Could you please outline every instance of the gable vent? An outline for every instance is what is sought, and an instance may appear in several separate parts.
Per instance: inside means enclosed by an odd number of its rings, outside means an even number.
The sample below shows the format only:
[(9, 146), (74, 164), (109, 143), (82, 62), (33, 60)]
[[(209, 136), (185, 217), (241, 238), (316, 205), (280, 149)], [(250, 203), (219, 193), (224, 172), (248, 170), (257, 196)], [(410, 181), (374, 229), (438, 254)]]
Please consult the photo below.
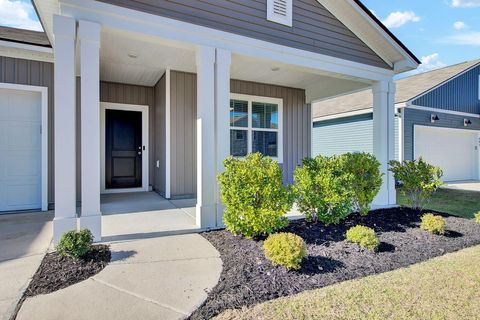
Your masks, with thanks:
[(286, 25), (292, 27), (292, 0), (267, 0), (267, 20), (281, 24)]

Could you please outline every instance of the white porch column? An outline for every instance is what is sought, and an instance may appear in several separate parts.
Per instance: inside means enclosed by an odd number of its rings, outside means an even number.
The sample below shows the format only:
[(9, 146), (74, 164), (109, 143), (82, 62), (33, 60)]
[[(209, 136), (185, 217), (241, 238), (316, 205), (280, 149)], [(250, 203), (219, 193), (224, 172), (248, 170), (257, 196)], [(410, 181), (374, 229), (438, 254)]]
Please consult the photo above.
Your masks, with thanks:
[(99, 93), (100, 80), (99, 75), (99, 58), (100, 36), (101, 26), (97, 23), (80, 20), (79, 23), (78, 35), (80, 43), (80, 59), (81, 91), (81, 190), (82, 204), (80, 222), (80, 229), (89, 229), (92, 233), (96, 242), (101, 240), (100, 184), (100, 106), (99, 102), (100, 98)]
[(196, 222), (197, 226), (203, 228), (216, 226), (216, 187), (215, 130), (215, 48), (204, 46), (198, 46), (196, 53), (197, 81), (197, 191)]
[(54, 140), (55, 208), (55, 217), (53, 223), (53, 239), (56, 244), (63, 233), (77, 228), (76, 215), (76, 155), (75, 148), (76, 144), (75, 137), (75, 48), (76, 26), (76, 21), (69, 17), (54, 15), (53, 19), (54, 47), (54, 76), (55, 80), (54, 101)]
[[(223, 160), (229, 156), (230, 152), (230, 127), (229, 123), (230, 115), (230, 110), (229, 106), (230, 100), (230, 76), (231, 52), (227, 50), (217, 48), (216, 51), (215, 78), (215, 101), (216, 129), (215, 135), (216, 139), (215, 143), (216, 147), (216, 173), (218, 174), (224, 171)], [(223, 227), (223, 215), (224, 205), (221, 203), (219, 185), (220, 184), (216, 183), (216, 201), (217, 205), (216, 212), (216, 226)]]
[(394, 85), (392, 81), (379, 81), (374, 84), (372, 89), (373, 93), (373, 151), (381, 165), (380, 170), (383, 175), (383, 183), (379, 193), (373, 202), (374, 205), (384, 207), (396, 204), (395, 193), (395, 188), (393, 176), (388, 170), (388, 161), (394, 158), (394, 119), (395, 115), (394, 104)]

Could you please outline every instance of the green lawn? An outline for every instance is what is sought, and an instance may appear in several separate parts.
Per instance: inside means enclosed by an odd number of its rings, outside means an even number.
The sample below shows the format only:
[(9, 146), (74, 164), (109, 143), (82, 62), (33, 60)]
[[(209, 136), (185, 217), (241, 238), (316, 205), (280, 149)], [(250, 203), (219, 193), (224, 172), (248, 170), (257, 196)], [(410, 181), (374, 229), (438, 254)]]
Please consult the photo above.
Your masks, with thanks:
[[(439, 188), (434, 195), (426, 209), (434, 210), (447, 213), (458, 216), (468, 218), (473, 218), (474, 213), (480, 211), (480, 192), (466, 191)], [(406, 205), (405, 198), (397, 191), (397, 203), (401, 205)]]
[(297, 295), (269, 301), (244, 310), (226, 311), (217, 318), (223, 320), (236, 319), (276, 319), (280, 320), (297, 319), (403, 319), (453, 319), (457, 320), (472, 319), (478, 319), (480, 314), (480, 245), (405, 268), (381, 274), (344, 282), (331, 286), (301, 293)]

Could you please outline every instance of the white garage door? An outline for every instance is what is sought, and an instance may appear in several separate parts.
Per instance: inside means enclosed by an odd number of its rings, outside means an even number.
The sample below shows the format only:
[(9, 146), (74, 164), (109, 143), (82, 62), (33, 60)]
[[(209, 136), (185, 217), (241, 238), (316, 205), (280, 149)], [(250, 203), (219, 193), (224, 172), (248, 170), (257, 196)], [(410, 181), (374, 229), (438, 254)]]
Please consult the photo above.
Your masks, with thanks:
[(41, 208), (41, 93), (6, 89), (0, 89), (0, 211), (35, 209)]
[(478, 169), (478, 140), (479, 136), (477, 131), (474, 131), (415, 126), (415, 158), (422, 157), (428, 162), (442, 168), (444, 172), (443, 181), (450, 181), (477, 179)]

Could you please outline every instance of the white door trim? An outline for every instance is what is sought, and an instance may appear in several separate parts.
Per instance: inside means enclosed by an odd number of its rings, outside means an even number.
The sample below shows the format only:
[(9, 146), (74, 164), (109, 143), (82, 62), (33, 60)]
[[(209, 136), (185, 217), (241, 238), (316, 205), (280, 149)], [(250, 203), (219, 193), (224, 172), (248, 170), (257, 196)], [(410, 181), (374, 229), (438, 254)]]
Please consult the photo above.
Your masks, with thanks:
[[(111, 193), (136, 192), (143, 192), (149, 190), (149, 111), (149, 106), (145, 105), (136, 105), (104, 102), (100, 102), (100, 145), (100, 162), (101, 160), (100, 189), (102, 194)], [(105, 128), (106, 130), (105, 121), (106, 120), (105, 113), (106, 109), (133, 111), (137, 111), (142, 112), (142, 144), (145, 148), (142, 155), (142, 187), (135, 188), (106, 189), (105, 184)]]
[(0, 82), (0, 89), (20, 90), (22, 91), (39, 92), (41, 95), (41, 135), (42, 133), (41, 143), (41, 211), (48, 211), (48, 88), (46, 87), (29, 85), (25, 85), (9, 83), (4, 83)]

